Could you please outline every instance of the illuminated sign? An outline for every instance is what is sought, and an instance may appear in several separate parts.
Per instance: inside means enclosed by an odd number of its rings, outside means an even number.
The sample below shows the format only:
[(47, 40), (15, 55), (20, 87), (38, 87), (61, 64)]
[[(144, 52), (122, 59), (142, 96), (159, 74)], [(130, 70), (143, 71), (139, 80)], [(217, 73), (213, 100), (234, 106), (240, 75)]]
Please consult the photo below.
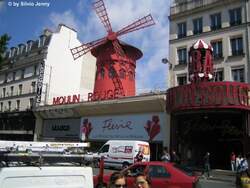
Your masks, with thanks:
[(184, 85), (169, 89), (167, 92), (167, 111), (170, 112), (180, 110), (194, 109), (205, 108), (234, 108), (245, 109), (250, 110), (250, 85), (245, 83), (233, 82), (208, 82), (204, 83)]
[(80, 101), (80, 94), (76, 95), (74, 95), (70, 96), (72, 95), (66, 96), (54, 97), (53, 100), (53, 105), (56, 105), (69, 104), (79, 103)]

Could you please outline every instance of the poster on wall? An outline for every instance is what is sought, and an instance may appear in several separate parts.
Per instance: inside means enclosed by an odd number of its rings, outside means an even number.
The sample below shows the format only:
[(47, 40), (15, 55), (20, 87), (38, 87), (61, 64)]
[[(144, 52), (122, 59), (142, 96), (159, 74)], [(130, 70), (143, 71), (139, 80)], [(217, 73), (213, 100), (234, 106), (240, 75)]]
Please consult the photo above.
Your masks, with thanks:
[(135, 140), (158, 141), (163, 141), (163, 126), (166, 126), (166, 122), (164, 113), (152, 113), (148, 114), (128, 115), (114, 116), (110, 116), (88, 117), (82, 117), (81, 119), (80, 136), (82, 140), (108, 140), (112, 139)]
[(44, 120), (43, 129), (43, 137), (52, 138), (70, 138), (79, 139), (80, 117), (79, 119), (56, 119)]

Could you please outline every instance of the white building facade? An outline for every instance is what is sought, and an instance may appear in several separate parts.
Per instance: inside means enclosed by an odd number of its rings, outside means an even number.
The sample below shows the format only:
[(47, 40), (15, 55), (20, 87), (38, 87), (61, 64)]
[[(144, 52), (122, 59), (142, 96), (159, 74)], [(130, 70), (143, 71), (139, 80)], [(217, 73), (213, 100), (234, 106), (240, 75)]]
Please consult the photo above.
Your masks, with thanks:
[(213, 46), (214, 54), (214, 81), (237, 81), (249, 83), (250, 79), (249, 72), (249, 24), (250, 17), (249, 12), (249, 1), (229, 0), (224, 1), (214, 0), (176, 0), (171, 8), (170, 19), (170, 53), (169, 60), (171, 64), (169, 67), (169, 86), (172, 87), (189, 83), (188, 78), (188, 53), (191, 46), (199, 39), (201, 39)]
[[(32, 114), (32, 110), (34, 107), (46, 105), (53, 103), (53, 98), (60, 96), (78, 95), (81, 101), (87, 98), (88, 92), (92, 92), (94, 87), (95, 71), (95, 59), (92, 55), (87, 54), (75, 61), (74, 60), (71, 54), (70, 49), (81, 44), (77, 37), (77, 31), (62, 24), (60, 24), (56, 32), (52, 32), (46, 29), (37, 41), (30, 40), (25, 44), (20, 44), (16, 47), (12, 47), (5, 55), (4, 61), (0, 68), (0, 136), (3, 135), (2, 139), (8, 139), (10, 134), (19, 135), (20, 137), (16, 136), (16, 139), (22, 139), (27, 140), (26, 138), (21, 136), (28, 134), (29, 139), (33, 140), (33, 136), (35, 123), (35, 119)], [(27, 122), (23, 120), (27, 118)], [(23, 116), (18, 116), (23, 113)], [(32, 116), (32, 118), (27, 117)]]

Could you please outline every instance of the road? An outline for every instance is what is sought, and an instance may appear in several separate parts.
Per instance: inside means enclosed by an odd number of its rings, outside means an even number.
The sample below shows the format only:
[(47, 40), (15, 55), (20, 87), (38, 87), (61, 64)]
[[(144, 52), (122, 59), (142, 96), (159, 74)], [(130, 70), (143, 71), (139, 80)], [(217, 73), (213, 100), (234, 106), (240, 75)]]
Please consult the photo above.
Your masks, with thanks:
[[(234, 188), (236, 187), (234, 183), (234, 177), (223, 177), (226, 175), (222, 175), (218, 173), (214, 173), (214, 177), (209, 179), (201, 177), (197, 185), (197, 188)], [(99, 169), (97, 168), (93, 168), (93, 172), (95, 176), (96, 175), (99, 173)], [(113, 172), (116, 170), (105, 169), (104, 171), (105, 175), (107, 173)]]

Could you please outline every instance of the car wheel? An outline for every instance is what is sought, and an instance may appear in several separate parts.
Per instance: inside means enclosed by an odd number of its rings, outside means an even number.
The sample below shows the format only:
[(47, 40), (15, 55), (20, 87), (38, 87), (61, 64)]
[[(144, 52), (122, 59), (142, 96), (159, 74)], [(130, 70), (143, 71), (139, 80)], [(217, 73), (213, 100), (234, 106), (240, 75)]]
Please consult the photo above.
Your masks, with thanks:
[(129, 165), (129, 163), (128, 162), (124, 162), (122, 166), (122, 169), (124, 169), (128, 167)]

